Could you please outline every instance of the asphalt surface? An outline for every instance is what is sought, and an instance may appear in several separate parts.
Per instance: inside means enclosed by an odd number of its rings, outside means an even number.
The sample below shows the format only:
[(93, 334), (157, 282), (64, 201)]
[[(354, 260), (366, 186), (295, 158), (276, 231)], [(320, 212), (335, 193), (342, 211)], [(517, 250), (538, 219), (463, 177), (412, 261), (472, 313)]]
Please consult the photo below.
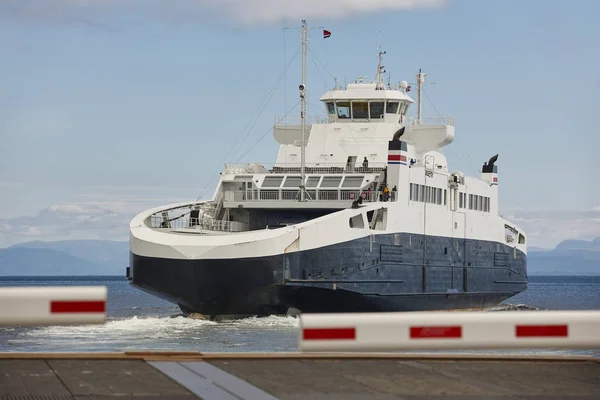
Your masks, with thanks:
[(129, 399), (144, 400), (172, 399), (176, 400), (209, 399), (280, 400), (363, 399), (559, 399), (600, 399), (600, 359), (571, 360), (495, 359), (431, 359), (415, 357), (351, 358), (326, 357), (322, 358), (263, 356), (254, 358), (241, 356), (199, 357), (116, 357), (108, 360), (96, 355), (71, 357), (43, 356), (10, 358), (11, 354), (5, 353), (0, 359), (0, 400)]

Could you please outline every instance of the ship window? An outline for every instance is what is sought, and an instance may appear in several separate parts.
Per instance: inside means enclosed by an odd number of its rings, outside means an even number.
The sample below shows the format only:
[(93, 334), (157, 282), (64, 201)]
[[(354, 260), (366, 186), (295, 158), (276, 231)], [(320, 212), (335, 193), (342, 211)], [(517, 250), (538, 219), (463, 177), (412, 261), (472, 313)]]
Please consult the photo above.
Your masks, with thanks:
[(335, 188), (339, 187), (339, 185), (342, 179), (342, 176), (324, 176), (320, 187)]
[(402, 115), (406, 115), (407, 111), (409, 107), (409, 103), (407, 103), (403, 102), (400, 108), (400, 114)]
[(447, 205), (447, 191), (448, 190), (444, 189), (444, 203), (442, 204)]
[(525, 236), (523, 234), (519, 233), (519, 237), (518, 242), (520, 244), (525, 244)]
[(283, 187), (292, 187), (297, 188), (300, 186), (301, 182), (301, 177), (297, 176), (288, 176), (285, 181)]
[(284, 177), (282, 176), (270, 176), (265, 178), (263, 182), (262, 187), (280, 187)]
[(368, 103), (366, 102), (352, 102), (352, 118), (355, 119), (367, 119), (369, 118), (368, 111)]
[(442, 204), (442, 189), (438, 188), (437, 189), (437, 204), (440, 205)]
[(378, 210), (378, 211), (375, 218), (375, 222), (372, 225), (372, 229), (377, 230), (384, 230), (386, 229), (387, 221), (387, 208), (382, 208)]
[(367, 212), (367, 219), (369, 223), (372, 221), (373, 213), (374, 215), (374, 210), (372, 210)]
[(347, 176), (344, 180), (342, 187), (345, 188), (349, 187), (352, 188), (360, 188), (363, 181), (364, 176)]
[(234, 181), (252, 181), (253, 176), (251, 175), (238, 175), (234, 177)]
[(350, 103), (348, 102), (337, 102), (337, 110), (338, 118), (343, 119), (349, 119), (350, 117)]
[(387, 108), (386, 113), (391, 114), (396, 114), (398, 111), (399, 106), (399, 102), (395, 101), (391, 101), (387, 103)]
[(384, 112), (384, 102), (372, 102), (368, 105), (370, 105), (370, 119), (380, 119), (382, 116)]
[(308, 176), (306, 183), (306, 187), (317, 187), (321, 177), (319, 176), (310, 176), (309, 178)]
[(333, 102), (327, 102), (327, 109), (329, 114), (334, 115), (335, 113), (335, 106)]
[(459, 208), (463, 208), (463, 193), (460, 193), (459, 191)]
[(349, 224), (350, 228), (364, 229), (364, 222), (363, 215), (361, 214), (359, 214), (355, 216), (350, 218), (349, 220)]

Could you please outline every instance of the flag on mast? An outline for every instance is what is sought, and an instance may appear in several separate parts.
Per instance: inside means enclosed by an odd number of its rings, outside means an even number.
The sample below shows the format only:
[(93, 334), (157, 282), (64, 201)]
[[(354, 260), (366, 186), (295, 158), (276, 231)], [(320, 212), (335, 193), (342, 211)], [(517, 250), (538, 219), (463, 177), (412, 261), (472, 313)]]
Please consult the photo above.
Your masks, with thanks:
[(331, 32), (327, 30), (324, 29), (323, 32), (323, 37), (325, 38), (329, 38), (331, 36)]

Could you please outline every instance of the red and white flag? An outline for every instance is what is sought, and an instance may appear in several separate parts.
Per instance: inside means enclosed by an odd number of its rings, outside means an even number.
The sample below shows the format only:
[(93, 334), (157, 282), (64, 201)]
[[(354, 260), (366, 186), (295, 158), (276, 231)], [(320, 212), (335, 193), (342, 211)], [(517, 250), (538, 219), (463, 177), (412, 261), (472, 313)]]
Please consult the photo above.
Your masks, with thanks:
[(323, 37), (325, 38), (329, 38), (331, 36), (331, 32), (327, 30), (324, 29), (323, 32)]

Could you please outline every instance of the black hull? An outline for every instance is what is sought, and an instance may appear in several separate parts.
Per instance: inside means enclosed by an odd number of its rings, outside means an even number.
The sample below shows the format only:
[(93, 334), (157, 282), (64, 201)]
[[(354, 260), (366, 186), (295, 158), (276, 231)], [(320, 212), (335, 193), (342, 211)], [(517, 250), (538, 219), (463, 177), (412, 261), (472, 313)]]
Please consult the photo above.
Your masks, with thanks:
[(147, 257), (131, 254), (131, 279), (133, 285), (147, 292), (177, 304), (186, 313), (194, 312), (210, 316), (223, 315), (260, 315), (283, 314), (291, 307), (304, 312), (361, 312), (477, 309), (490, 307), (525, 290), (527, 286), (526, 255), (502, 243), (404, 234), (375, 236), (372, 243), (369, 237), (312, 250), (259, 258), (186, 260)]

